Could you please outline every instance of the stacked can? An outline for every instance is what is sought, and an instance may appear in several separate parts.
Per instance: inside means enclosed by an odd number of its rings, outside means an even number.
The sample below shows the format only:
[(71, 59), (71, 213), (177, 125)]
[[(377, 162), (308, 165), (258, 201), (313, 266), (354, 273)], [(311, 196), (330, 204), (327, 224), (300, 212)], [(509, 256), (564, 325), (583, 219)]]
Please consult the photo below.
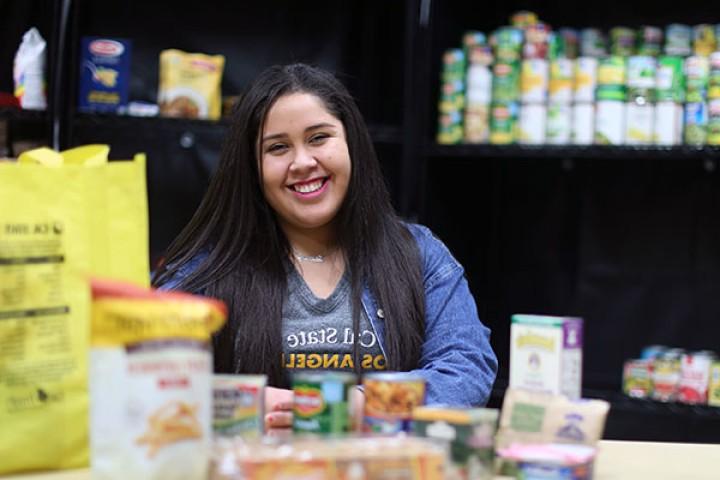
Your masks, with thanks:
[(444, 53), (441, 77), (440, 96), (438, 109), (439, 113), (439, 122), (437, 138), (437, 144), (454, 144), (461, 143), (463, 139), (463, 111), (465, 104), (465, 69), (466, 63), (465, 54), (462, 49), (449, 49)]
[(708, 404), (715, 406), (720, 406), (720, 361), (716, 360), (711, 364), (710, 376), (710, 380), (708, 396)]
[(546, 106), (549, 76), (549, 62), (543, 58), (528, 58), (522, 61), (521, 76), (521, 105), (519, 113), (519, 119), (518, 138), (521, 144), (545, 144), (546, 122), (547, 111)]
[(689, 26), (680, 24), (671, 24), (666, 27), (665, 40), (665, 49), (665, 55), (686, 57), (692, 54), (692, 30)]
[(661, 28), (650, 26), (643, 26), (638, 31), (638, 46), (637, 51), (638, 55), (656, 57), (662, 53), (663, 32)]
[(393, 434), (404, 431), (409, 432), (412, 426), (412, 413), (415, 407), (424, 406), (425, 396), (425, 380), (418, 375), (402, 372), (381, 372), (365, 374), (363, 382), (365, 398), (363, 424), (362, 431), (367, 432)]
[(634, 30), (624, 27), (615, 27), (610, 30), (610, 38), (611, 42), (610, 49), (610, 54), (613, 56), (627, 57), (635, 54), (635, 50), (636, 34)]
[(684, 131), (684, 142), (689, 145), (700, 146), (707, 143), (708, 118), (707, 93), (710, 65), (708, 57), (696, 55), (685, 58), (684, 68), (686, 88), (686, 99), (684, 119), (685, 130)]
[(293, 431), (298, 432), (333, 435), (349, 432), (352, 428), (350, 413), (350, 392), (356, 383), (356, 378), (354, 374), (345, 372), (331, 372), (320, 372), (298, 373), (293, 376)]
[(511, 16), (511, 25), (516, 28), (523, 29), (527, 28), (529, 26), (534, 25), (538, 23), (538, 17), (536, 13), (522, 10), (517, 12)]
[(655, 117), (653, 138), (655, 143), (661, 145), (678, 145), (682, 143), (683, 121), (683, 103), (685, 99), (685, 92), (683, 66), (683, 57), (666, 55), (658, 57), (656, 79), (656, 98)]
[(580, 56), (593, 57), (598, 58), (603, 57), (607, 54), (606, 39), (603, 32), (601, 30), (594, 28), (586, 28), (581, 30), (580, 37)]
[(681, 369), (678, 392), (678, 400), (683, 403), (692, 404), (707, 404), (708, 400), (708, 392), (710, 381), (711, 366), (715, 358), (714, 353), (709, 351), (702, 351), (691, 353), (685, 353), (681, 355)]
[(650, 145), (653, 141), (654, 119), (655, 114), (654, 101), (656, 82), (656, 72), (657, 66), (655, 57), (647, 56), (632, 56), (628, 58), (627, 80), (628, 102), (626, 106), (625, 130), (625, 143), (632, 145)]
[(597, 81), (597, 70), (598, 62), (597, 58), (591, 57), (579, 57), (574, 62), (574, 90), (572, 112), (572, 143), (582, 145), (588, 145), (593, 143), (594, 135), (594, 110), (595, 92)]
[(680, 349), (673, 348), (663, 352), (659, 357), (655, 358), (652, 376), (653, 378), (653, 386), (652, 399), (665, 402), (673, 402), (677, 400), (678, 396), (678, 391), (681, 373), (681, 357), (684, 351)]
[(495, 60), (493, 67), (492, 94), (492, 102), (490, 114), (490, 132), (489, 139), (491, 144), (510, 144), (515, 142), (517, 138), (518, 103), (520, 96), (520, 55), (522, 47), (523, 37), (522, 30), (511, 27), (504, 27), (494, 32), (490, 39), (494, 50)]
[(626, 79), (626, 58), (618, 56), (609, 56), (599, 60), (597, 80), (595, 119), (595, 144), (608, 145), (620, 145), (624, 143), (625, 102), (627, 98)]
[(563, 40), (561, 44), (564, 50), (562, 56), (571, 59), (576, 59), (579, 55), (579, 46), (580, 38), (577, 30), (566, 28), (561, 28), (558, 32), (559, 37)]
[(527, 26), (524, 30), (524, 39), (522, 51), (524, 59), (544, 59), (548, 57), (549, 41), (552, 36), (549, 25), (542, 23), (535, 23), (537, 24)]
[(720, 145), (720, 52), (715, 51), (710, 57), (710, 70), (708, 92), (708, 125), (707, 144), (715, 146)]
[(693, 37), (693, 51), (694, 55), (703, 56), (708, 57), (716, 48), (716, 44), (715, 29), (713, 25), (707, 24), (701, 24), (693, 27), (692, 33)]
[(469, 32), (464, 35), (463, 40), (468, 66), (466, 77), (466, 104), (464, 114), (464, 142), (469, 143), (486, 143), (489, 138), (489, 116), (492, 93), (492, 74), (491, 67), (493, 60), (491, 49), (486, 43), (484, 34), (477, 32)]
[(550, 144), (569, 144), (571, 139), (572, 110), (574, 63), (571, 59), (560, 57), (550, 61), (550, 73), (547, 115), (546, 142)]

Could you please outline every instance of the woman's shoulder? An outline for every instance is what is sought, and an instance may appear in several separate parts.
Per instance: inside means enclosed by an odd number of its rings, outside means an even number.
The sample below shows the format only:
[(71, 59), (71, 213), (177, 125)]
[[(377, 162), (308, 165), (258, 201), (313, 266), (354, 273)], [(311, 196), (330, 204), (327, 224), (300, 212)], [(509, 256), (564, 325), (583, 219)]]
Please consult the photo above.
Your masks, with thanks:
[(417, 244), (423, 263), (426, 278), (430, 277), (434, 277), (438, 274), (443, 275), (452, 270), (459, 269), (463, 269), (443, 241), (428, 227), (417, 223), (403, 222), (403, 224), (413, 236)]

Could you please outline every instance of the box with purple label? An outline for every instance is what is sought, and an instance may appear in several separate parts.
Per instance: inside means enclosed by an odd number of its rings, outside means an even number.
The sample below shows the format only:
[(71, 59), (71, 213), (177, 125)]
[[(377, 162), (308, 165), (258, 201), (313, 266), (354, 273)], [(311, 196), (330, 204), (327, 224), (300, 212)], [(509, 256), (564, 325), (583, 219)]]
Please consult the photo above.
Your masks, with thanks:
[(565, 395), (572, 399), (581, 398), (583, 319), (575, 317), (560, 317), (537, 315), (517, 314), (512, 316), (511, 323), (510, 372), (510, 387)]

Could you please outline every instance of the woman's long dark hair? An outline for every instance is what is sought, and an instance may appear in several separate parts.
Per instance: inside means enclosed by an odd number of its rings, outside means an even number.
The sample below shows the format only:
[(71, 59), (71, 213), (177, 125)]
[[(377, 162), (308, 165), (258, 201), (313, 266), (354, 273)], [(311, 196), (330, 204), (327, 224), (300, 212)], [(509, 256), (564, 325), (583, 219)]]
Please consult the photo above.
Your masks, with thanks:
[[(354, 331), (358, 331), (363, 286), (368, 285), (384, 312), (387, 369), (403, 371), (418, 367), (424, 335), (424, 291), (419, 251), (410, 233), (394, 212), (369, 133), (355, 102), (342, 84), (329, 72), (302, 64), (269, 67), (254, 81), (234, 109), (232, 125), (224, 143), (218, 168), (198, 209), (189, 223), (171, 245), (153, 283), (158, 287), (175, 276), (192, 259), (207, 255), (197, 268), (184, 278), (178, 288), (222, 299), (228, 306), (228, 321), (215, 338), (215, 370), (219, 372), (268, 374), (270, 385), (285, 386), (282, 362), (282, 307), (287, 285), (286, 260), (290, 253), (290, 246), (263, 194), (258, 163), (258, 139), (268, 111), (279, 97), (296, 92), (310, 93), (321, 99), (328, 110), (344, 125), (352, 166), (347, 194), (336, 218), (338, 242), (343, 251), (350, 274)], [(355, 369), (359, 369), (357, 343), (354, 349)]]

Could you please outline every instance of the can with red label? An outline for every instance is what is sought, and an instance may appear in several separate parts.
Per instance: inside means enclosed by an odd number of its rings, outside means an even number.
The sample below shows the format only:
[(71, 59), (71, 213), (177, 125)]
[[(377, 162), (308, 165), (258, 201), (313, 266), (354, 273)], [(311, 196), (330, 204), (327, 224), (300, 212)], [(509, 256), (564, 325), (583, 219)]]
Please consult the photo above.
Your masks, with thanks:
[(301, 372), (293, 375), (293, 432), (328, 434), (335, 434), (349, 432), (351, 428), (349, 401), (351, 388), (356, 384), (356, 378), (354, 374), (345, 372)]
[(425, 389), (425, 381), (423, 377), (411, 373), (391, 372), (378, 372), (365, 375), (363, 382), (365, 397), (363, 431), (368, 432), (391, 434), (397, 433), (402, 431), (409, 432), (412, 426), (412, 414), (415, 407), (424, 405)]
[(714, 360), (714, 354), (711, 352), (684, 353), (681, 358), (681, 372), (680, 376), (678, 400), (683, 403), (694, 404), (706, 404), (708, 400), (708, 391), (710, 380), (711, 366)]

